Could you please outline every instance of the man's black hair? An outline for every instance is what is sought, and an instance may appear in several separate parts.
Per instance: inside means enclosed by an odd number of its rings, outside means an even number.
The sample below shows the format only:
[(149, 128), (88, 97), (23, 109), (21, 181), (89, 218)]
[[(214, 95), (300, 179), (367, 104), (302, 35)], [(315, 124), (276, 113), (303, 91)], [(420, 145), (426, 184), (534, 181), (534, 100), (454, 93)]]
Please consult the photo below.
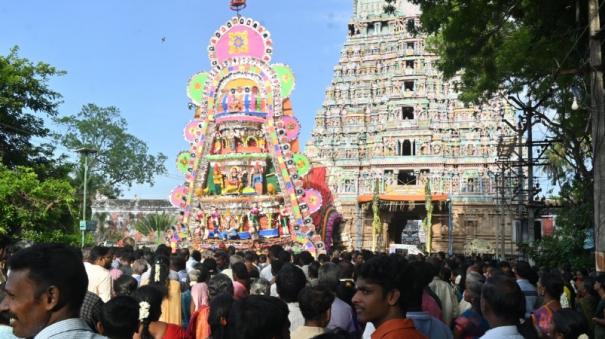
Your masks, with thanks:
[(201, 261), (201, 252), (197, 250), (193, 250), (190, 256), (192, 258), (196, 261), (199, 262)]
[(318, 273), (320, 265), (319, 262), (315, 261), (308, 265), (308, 272), (309, 278), (318, 278)]
[(525, 298), (519, 286), (516, 281), (504, 275), (498, 275), (488, 279), (482, 288), (481, 297), (484, 303), (488, 305), (491, 310), (497, 318), (510, 324), (517, 324), (519, 319), (523, 319), (525, 312)]
[(159, 244), (154, 253), (157, 257), (158, 256), (170, 257), (171, 253), (171, 249), (167, 246), (163, 244)]
[(281, 269), (286, 263), (278, 259), (274, 259), (271, 263), (271, 272), (273, 276), (277, 276), (277, 275)]
[(250, 277), (247, 269), (245, 264), (240, 262), (239, 262), (237, 263), (236, 263), (231, 266), (232, 272), (234, 279), (237, 277), (239, 279), (244, 280), (248, 280)]
[(305, 287), (306, 283), (306, 278), (303, 271), (299, 268), (291, 264), (286, 264), (280, 270), (276, 277), (276, 285), (278, 294), (280, 298), (286, 302), (296, 302), (299, 294), (301, 290)]
[(277, 258), (281, 261), (285, 263), (287, 263), (291, 262), (292, 258), (292, 256), (290, 252), (283, 250), (278, 254)]
[(89, 259), (90, 263), (94, 263), (99, 259), (106, 256), (110, 253), (110, 248), (102, 246), (95, 246), (90, 250)]
[(251, 251), (246, 251), (245, 253), (244, 251), (244, 256), (243, 256), (246, 261), (252, 262), (256, 261), (258, 257), (255, 252)]
[(411, 290), (413, 286), (409, 274), (408, 276), (409, 267), (402, 257), (395, 255), (388, 256), (380, 255), (370, 259), (360, 266), (358, 277), (369, 283), (378, 285), (382, 288), (382, 292), (384, 297), (391, 291), (396, 289), (400, 291), (400, 296), (398, 302), (402, 312), (407, 311), (407, 305)]
[(323, 315), (331, 306), (334, 299), (334, 295), (327, 288), (319, 286), (314, 287), (306, 287), (302, 289), (298, 296), (299, 307), (303, 316), (307, 321), (312, 320), (320, 320)]
[(340, 280), (340, 269), (339, 265), (331, 262), (329, 262), (319, 267), (318, 275), (319, 279), (318, 283), (322, 286), (327, 288), (333, 293), (335, 292), (339, 284)]
[(113, 288), (115, 295), (120, 296), (124, 295), (125, 296), (131, 296), (137, 288), (138, 284), (137, 280), (131, 276), (124, 274), (117, 279), (113, 283)]
[(206, 258), (203, 262), (202, 264), (206, 267), (210, 276), (214, 275), (218, 272), (216, 260), (213, 258)]
[(186, 270), (186, 262), (185, 257), (179, 254), (174, 254), (170, 256), (170, 268), (176, 271)]
[(318, 258), (317, 258), (321, 265), (321, 263), (329, 262), (330, 258), (325, 254), (323, 254), (323, 253), (319, 255)]
[(112, 339), (128, 339), (132, 338), (133, 334), (138, 331), (139, 325), (139, 303), (135, 298), (128, 296), (117, 296), (106, 303), (102, 306), (100, 314), (100, 321), (103, 327), (103, 335)]
[(287, 305), (279, 299), (274, 297), (261, 295), (252, 295), (248, 297), (234, 302), (230, 313), (227, 327), (228, 333), (228, 338), (237, 339), (283, 339), (282, 333), (287, 331), (289, 324), (288, 315), (289, 311)]
[(340, 256), (342, 259), (342, 260), (347, 262), (351, 262), (352, 258), (352, 253), (350, 252), (345, 252), (347, 251), (343, 252), (342, 252)]
[(226, 328), (222, 321), (223, 319), (228, 320), (230, 311), (234, 300), (232, 296), (228, 294), (222, 293), (213, 298), (210, 304), (210, 311), (208, 317), (208, 324), (210, 327), (212, 335), (212, 338), (226, 338)]
[(55, 286), (60, 292), (56, 310), (66, 306), (73, 313), (78, 314), (86, 293), (88, 286), (88, 278), (82, 260), (82, 255), (80, 251), (73, 247), (61, 244), (37, 244), (17, 252), (9, 259), (8, 264), (9, 269), (13, 271), (28, 270), (28, 276), (36, 285), (36, 293), (35, 297), (37, 298), (51, 286)]
[(307, 251), (302, 251), (299, 255), (299, 257), (303, 265), (307, 265), (311, 264), (314, 260), (313, 256)]
[(558, 300), (563, 292), (564, 287), (563, 281), (560, 275), (555, 273), (549, 273), (547, 272), (542, 275), (540, 279), (541, 284), (549, 295), (557, 300)]
[(355, 271), (355, 266), (349, 261), (343, 261), (339, 263), (340, 275), (339, 274), (340, 279), (351, 279), (354, 277)]
[(284, 251), (283, 247), (280, 245), (273, 245), (269, 247), (269, 256), (272, 258), (276, 258), (278, 257), (280, 252)]
[(532, 275), (532, 271), (531, 267), (529, 263), (525, 261), (518, 261), (514, 267), (515, 273), (520, 277), (524, 279), (528, 279), (529, 280)]

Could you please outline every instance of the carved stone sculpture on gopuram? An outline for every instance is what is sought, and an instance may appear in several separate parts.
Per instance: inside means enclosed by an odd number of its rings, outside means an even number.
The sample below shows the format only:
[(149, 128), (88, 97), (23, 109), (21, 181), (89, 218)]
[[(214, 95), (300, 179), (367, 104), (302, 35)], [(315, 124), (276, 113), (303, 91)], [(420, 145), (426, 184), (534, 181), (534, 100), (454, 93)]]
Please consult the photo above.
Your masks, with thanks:
[[(427, 237), (421, 237), (420, 242), (429, 242), (425, 249), (448, 251), (448, 236), (456, 252), (462, 252), (465, 243), (476, 236), (493, 242), (505, 235), (507, 250), (511, 248), (511, 213), (496, 209), (498, 161), (499, 156), (497, 146), (500, 138), (513, 138), (514, 131), (503, 122), (504, 118), (513, 121), (513, 112), (501, 98), (496, 97), (484, 103), (473, 105), (458, 100), (460, 80), (459, 75), (447, 80), (437, 69), (438, 57), (427, 48), (427, 37), (417, 30), (420, 26), (419, 8), (403, 0), (393, 1), (394, 11), (386, 14), (384, 0), (353, 0), (353, 15), (348, 24), (348, 32), (338, 63), (334, 66), (332, 82), (326, 89), (324, 101), (315, 117), (315, 125), (305, 150), (314, 167), (323, 166), (329, 169), (328, 180), (344, 222), (337, 232), (344, 247), (385, 249), (390, 243), (401, 244), (405, 230), (418, 229), (415, 223), (422, 223), (421, 231), (427, 232)], [(372, 198), (378, 186), (381, 221), (387, 225), (378, 236), (382, 241), (372, 245)], [(425, 206), (429, 198), (434, 207), (433, 218), (427, 218)], [(506, 230), (496, 229), (503, 224)]]

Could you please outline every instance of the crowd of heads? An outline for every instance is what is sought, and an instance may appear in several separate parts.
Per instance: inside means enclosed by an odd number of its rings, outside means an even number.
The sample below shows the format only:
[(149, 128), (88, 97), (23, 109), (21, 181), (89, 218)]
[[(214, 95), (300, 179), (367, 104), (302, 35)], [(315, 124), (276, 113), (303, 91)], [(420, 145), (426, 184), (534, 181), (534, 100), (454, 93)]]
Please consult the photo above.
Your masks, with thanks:
[[(586, 314), (576, 311), (582, 298), (605, 301), (605, 276), (579, 271), (572, 274), (569, 270), (537, 268), (522, 260), (501, 261), (455, 256), (436, 255), (428, 257), (373, 253), (368, 251), (338, 252), (331, 255), (322, 254), (316, 257), (306, 251), (295, 253), (278, 245), (272, 246), (259, 253), (249, 250), (239, 251), (234, 248), (201, 251), (185, 249), (174, 251), (162, 244), (155, 249), (113, 248), (97, 246), (80, 251), (69, 246), (40, 244), (20, 250), (8, 258), (9, 278), (2, 290), (2, 310), (0, 322), (10, 323), (16, 336), (33, 337), (53, 320), (80, 317), (96, 331), (110, 338), (154, 338), (154, 324), (162, 324), (162, 313), (174, 281), (183, 300), (196, 299), (183, 308), (181, 330), (192, 338), (200, 331), (194, 316), (206, 308), (207, 331), (215, 338), (288, 338), (293, 325), (292, 310), (300, 311), (301, 325), (325, 329), (324, 337), (358, 337), (371, 324), (376, 329), (390, 319), (402, 318), (414, 312), (428, 312), (456, 335), (460, 332), (458, 318), (466, 316), (463, 309), (476, 311), (490, 328), (515, 325), (524, 336), (575, 338), (584, 333), (594, 334), (596, 325), (590, 322)], [(111, 299), (103, 303), (91, 293), (86, 265), (96, 265), (108, 271), (111, 278)], [(340, 301), (353, 312), (351, 328), (328, 327), (344, 310), (335, 306)], [(540, 307), (553, 307), (550, 329), (547, 334), (538, 326), (531, 326), (533, 318), (540, 316)], [(89, 300), (98, 304), (96, 308), (84, 307)], [(451, 310), (449, 296), (443, 293), (451, 293), (455, 304)], [(535, 294), (528, 293), (527, 286), (534, 286)]]

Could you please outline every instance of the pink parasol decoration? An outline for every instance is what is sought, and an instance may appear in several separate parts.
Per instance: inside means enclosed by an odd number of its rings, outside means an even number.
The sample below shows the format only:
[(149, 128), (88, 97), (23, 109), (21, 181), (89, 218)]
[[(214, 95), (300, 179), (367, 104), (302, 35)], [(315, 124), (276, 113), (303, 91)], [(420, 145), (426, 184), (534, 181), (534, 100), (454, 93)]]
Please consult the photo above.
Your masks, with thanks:
[(188, 123), (187, 124), (184, 129), (184, 136), (185, 140), (191, 143), (192, 142), (201, 135), (201, 127), (202, 121), (200, 120), (193, 120)]
[(188, 191), (187, 187), (183, 186), (177, 186), (171, 193), (169, 199), (172, 205), (179, 208), (183, 208), (185, 207), (186, 199)]
[(320, 209), (322, 205), (323, 201), (322, 196), (320, 192), (314, 189), (307, 189), (303, 198), (303, 200), (308, 206), (308, 210), (310, 214), (314, 213)]
[(279, 125), (280, 125), (284, 126), (282, 127), (285, 131), (285, 136), (289, 142), (297, 139), (299, 135), (300, 131), (300, 124), (296, 118), (292, 116), (283, 116), (279, 119), (281, 120)]

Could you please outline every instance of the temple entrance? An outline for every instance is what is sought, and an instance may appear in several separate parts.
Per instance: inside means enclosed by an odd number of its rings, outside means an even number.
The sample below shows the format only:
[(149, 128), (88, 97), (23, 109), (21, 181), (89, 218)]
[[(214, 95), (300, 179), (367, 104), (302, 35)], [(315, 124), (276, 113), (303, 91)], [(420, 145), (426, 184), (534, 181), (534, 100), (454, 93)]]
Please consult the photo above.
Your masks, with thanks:
[(388, 235), (387, 244), (410, 244), (417, 245), (421, 243), (418, 236), (420, 223), (419, 222), (423, 218), (414, 210), (410, 211), (398, 211), (394, 213), (388, 225), (387, 237)]

